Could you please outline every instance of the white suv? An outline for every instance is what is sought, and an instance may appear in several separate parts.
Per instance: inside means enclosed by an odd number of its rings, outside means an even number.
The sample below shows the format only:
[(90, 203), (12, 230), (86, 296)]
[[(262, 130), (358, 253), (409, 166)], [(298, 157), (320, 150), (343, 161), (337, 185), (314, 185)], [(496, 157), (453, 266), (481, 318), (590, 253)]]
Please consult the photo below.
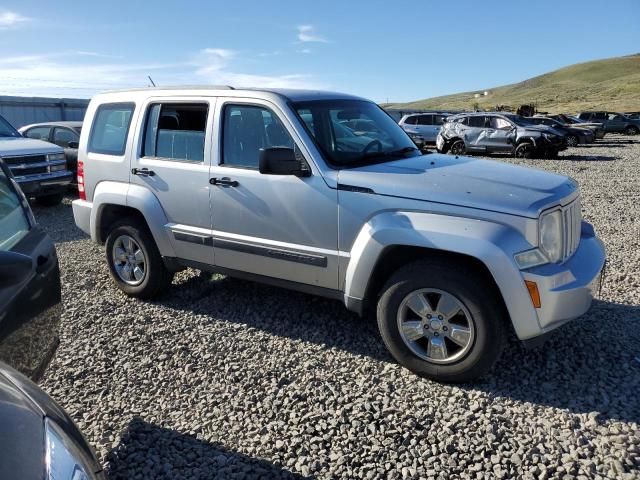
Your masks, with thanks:
[(440, 129), (448, 114), (439, 112), (430, 113), (408, 114), (402, 117), (399, 124), (412, 138), (417, 136), (422, 138), (425, 143), (435, 144)]
[(587, 311), (598, 286), (605, 259), (604, 247), (589, 224), (582, 222), (578, 186), (567, 177), (491, 161), (435, 154), (421, 155), (405, 132), (373, 102), (347, 95), (314, 91), (193, 88), (189, 89), (148, 89), (108, 93), (94, 97), (89, 105), (79, 147), (78, 181), (81, 198), (73, 202), (75, 221), (95, 242), (106, 243), (106, 261), (116, 284), (127, 294), (144, 298), (156, 295), (171, 283), (174, 272), (187, 266), (256, 280), (341, 300), (348, 309), (361, 313), (375, 311), (381, 335), (390, 352), (402, 364), (418, 374), (446, 381), (467, 381), (488, 372), (499, 354), (511, 324), (520, 340), (531, 341)]

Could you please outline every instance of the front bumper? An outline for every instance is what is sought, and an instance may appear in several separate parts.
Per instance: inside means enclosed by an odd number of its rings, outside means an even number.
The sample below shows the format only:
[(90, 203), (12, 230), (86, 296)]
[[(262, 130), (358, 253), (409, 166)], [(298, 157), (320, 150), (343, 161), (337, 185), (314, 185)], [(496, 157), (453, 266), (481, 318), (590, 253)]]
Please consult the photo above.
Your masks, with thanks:
[(602, 241), (596, 237), (592, 227), (584, 221), (582, 231), (580, 245), (575, 254), (568, 260), (561, 264), (549, 264), (527, 270), (522, 272), (523, 280), (535, 282), (540, 295), (541, 307), (536, 309), (539, 327), (539, 333), (530, 337), (536, 337), (552, 330), (567, 322), (580, 316), (588, 311), (594, 298), (598, 295), (601, 283), (606, 257), (604, 245)]
[(33, 175), (18, 176), (14, 177), (17, 182), (26, 196), (34, 197), (59, 193), (66, 191), (67, 187), (73, 181), (74, 174), (66, 169), (58, 172), (45, 173)]

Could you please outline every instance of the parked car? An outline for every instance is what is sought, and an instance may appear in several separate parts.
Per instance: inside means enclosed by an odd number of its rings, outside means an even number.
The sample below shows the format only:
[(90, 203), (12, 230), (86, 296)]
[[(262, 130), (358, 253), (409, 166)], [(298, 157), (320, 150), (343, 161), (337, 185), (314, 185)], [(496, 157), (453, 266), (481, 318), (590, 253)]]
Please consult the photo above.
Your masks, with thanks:
[(60, 121), (58, 122), (40, 123), (23, 126), (18, 130), (22, 135), (28, 138), (37, 139), (53, 143), (63, 148), (68, 169), (74, 174), (73, 179), (71, 183), (75, 186), (76, 182), (75, 176), (77, 172), (77, 162), (79, 138), (82, 126), (82, 121)]
[(597, 111), (592, 112), (581, 112), (578, 116), (579, 119), (587, 121), (594, 121), (603, 123), (606, 132), (619, 133), (623, 133), (627, 135), (635, 135), (640, 133), (640, 120), (631, 119), (620, 113)]
[(467, 153), (509, 153), (521, 158), (555, 158), (561, 150), (567, 149), (563, 133), (550, 127), (536, 125), (526, 118), (515, 114), (501, 112), (491, 113), (479, 112), (459, 114), (448, 117), (439, 134), (436, 144), (438, 152), (459, 155)]
[(0, 115), (0, 156), (11, 170), (22, 190), (28, 197), (34, 198), (40, 203), (46, 205), (54, 205), (61, 202), (67, 187), (72, 180), (74, 174), (67, 169), (63, 149), (55, 145), (39, 140), (25, 138), (8, 122)]
[[(520, 340), (531, 342), (587, 311), (596, 292), (605, 260), (605, 250), (590, 224), (582, 221), (578, 185), (568, 177), (493, 161), (434, 154), (423, 156), (403, 130), (375, 103), (353, 96), (331, 93), (270, 89), (241, 90), (218, 88), (143, 89), (100, 94), (91, 99), (80, 141), (78, 170), (80, 199), (73, 201), (74, 222), (96, 242), (106, 244), (106, 261), (115, 284), (126, 294), (141, 298), (155, 297), (170, 285), (175, 272), (187, 266), (286, 287), (341, 300), (347, 308), (360, 314), (375, 310), (383, 342), (397, 361), (417, 374), (443, 381), (468, 381), (487, 373), (498, 357), (511, 324)], [(381, 135), (358, 144), (336, 135), (334, 125), (357, 119), (373, 122)], [(501, 122), (511, 130), (532, 130), (529, 137), (558, 149), (561, 141), (545, 127), (518, 126), (510, 115)]]
[(27, 201), (4, 162), (0, 159), (0, 431), (0, 479), (102, 479), (101, 468), (88, 444), (67, 414), (33, 382), (41, 376), (57, 348), (61, 306), (61, 288), (58, 261), (53, 241), (36, 223)]
[(440, 129), (448, 114), (439, 112), (437, 113), (430, 113), (412, 114), (404, 115), (400, 120), (399, 124), (408, 135), (413, 138), (420, 137), (428, 144), (435, 144)]
[(568, 147), (574, 147), (578, 145), (593, 143), (595, 136), (594, 132), (590, 129), (582, 127), (575, 127), (551, 118), (542, 116), (535, 116), (533, 117), (527, 117), (528, 120), (537, 125), (544, 125), (552, 128), (564, 134), (566, 143)]
[(548, 115), (548, 117), (559, 121), (568, 125), (575, 126), (583, 128), (587, 128), (593, 131), (596, 139), (603, 139), (606, 133), (603, 123), (597, 122), (590, 122), (583, 120), (581, 120), (576, 117), (563, 114), (556, 114), (554, 115)]

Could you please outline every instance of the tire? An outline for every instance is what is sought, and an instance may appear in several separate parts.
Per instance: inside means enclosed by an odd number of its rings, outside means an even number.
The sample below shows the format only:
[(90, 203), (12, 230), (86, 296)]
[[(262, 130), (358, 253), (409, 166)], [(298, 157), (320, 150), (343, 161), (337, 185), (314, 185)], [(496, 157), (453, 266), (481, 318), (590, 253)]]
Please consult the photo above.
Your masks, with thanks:
[(534, 157), (535, 149), (534, 145), (530, 142), (521, 142), (516, 148), (514, 154), (516, 158), (530, 159)]
[(577, 136), (573, 135), (568, 135), (566, 138), (566, 143), (568, 147), (575, 147), (579, 144), (579, 140)]
[(453, 142), (450, 147), (448, 151), (449, 154), (454, 155), (464, 155), (466, 148), (463, 140), (458, 139)]
[(637, 135), (640, 131), (640, 129), (639, 128), (632, 125), (625, 127), (624, 133), (627, 135)]
[(64, 193), (59, 193), (57, 194), (53, 194), (36, 197), (36, 202), (41, 205), (46, 206), (54, 206), (59, 205), (62, 201), (64, 197)]
[[(428, 260), (411, 263), (395, 272), (385, 286), (377, 308), (377, 320), (381, 336), (387, 348), (398, 363), (420, 376), (443, 382), (459, 383), (475, 380), (488, 373), (500, 356), (506, 340), (506, 317), (497, 290), (486, 286), (488, 282), (485, 276), (460, 263), (440, 260)], [(442, 320), (436, 319), (442, 298), (455, 300), (461, 307), (457, 315)], [(432, 317), (427, 318), (429, 314), (420, 316), (406, 306), (415, 295), (422, 295), (431, 307)], [(467, 319), (468, 341), (464, 348), (451, 340), (456, 326), (465, 326), (462, 315)], [(446, 344), (448, 359), (437, 359), (432, 348), (432, 358), (428, 355), (429, 343), (436, 341)], [(409, 334), (422, 335), (412, 345), (401, 331), (400, 325), (414, 322)]]
[[(159, 252), (152, 236), (146, 225), (134, 218), (125, 218), (112, 226), (108, 234), (106, 242), (106, 259), (111, 274), (117, 286), (125, 293), (130, 296), (146, 299), (152, 298), (158, 295), (170, 285), (173, 279), (173, 275), (166, 267)], [(125, 259), (117, 261), (118, 251), (124, 251)], [(127, 244), (129, 239), (133, 240), (134, 247), (129, 250)], [(126, 268), (134, 264), (137, 269)], [(138, 277), (140, 270), (142, 274)]]

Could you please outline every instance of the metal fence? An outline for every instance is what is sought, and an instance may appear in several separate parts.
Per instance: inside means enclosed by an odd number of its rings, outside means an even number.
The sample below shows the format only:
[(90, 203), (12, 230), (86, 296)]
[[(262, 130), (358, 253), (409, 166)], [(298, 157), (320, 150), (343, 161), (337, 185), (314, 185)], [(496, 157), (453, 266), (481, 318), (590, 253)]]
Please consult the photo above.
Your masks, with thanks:
[(89, 100), (87, 99), (55, 98), (0, 96), (0, 114), (16, 128), (33, 123), (53, 121), (74, 120), (83, 120)]

